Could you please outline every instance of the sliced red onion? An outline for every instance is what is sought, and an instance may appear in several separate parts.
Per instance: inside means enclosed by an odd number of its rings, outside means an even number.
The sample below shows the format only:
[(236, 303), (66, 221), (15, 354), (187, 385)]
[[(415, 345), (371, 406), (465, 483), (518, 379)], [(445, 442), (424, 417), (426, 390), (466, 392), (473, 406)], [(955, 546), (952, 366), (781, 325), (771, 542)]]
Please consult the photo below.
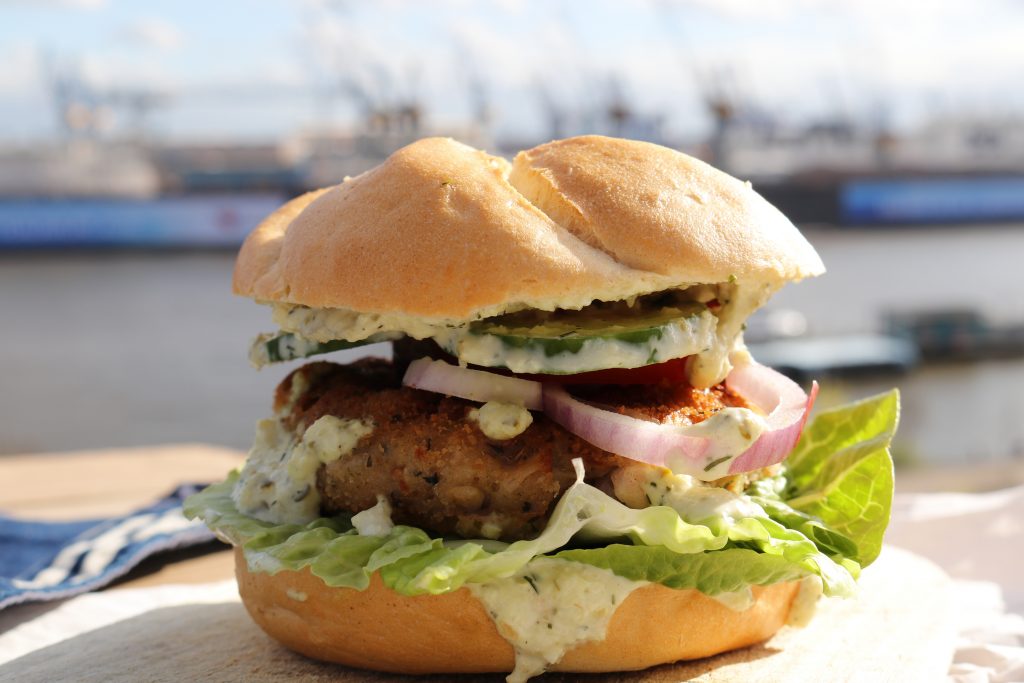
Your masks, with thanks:
[[(602, 449), (649, 464), (669, 467), (678, 473), (690, 475), (703, 480), (712, 480), (728, 474), (755, 470), (782, 461), (795, 445), (817, 391), (816, 382), (809, 398), (794, 382), (765, 366), (752, 364), (733, 369), (725, 383), (767, 415), (759, 420), (743, 409), (727, 409), (720, 414), (719, 423), (730, 422), (722, 425), (726, 438), (716, 438), (711, 429), (715, 416), (695, 425), (686, 426), (666, 425), (627, 416), (598, 408), (573, 398), (562, 386), (544, 385), (544, 408), (549, 417), (571, 432)], [(752, 444), (736, 436), (745, 432), (751, 435), (758, 426), (764, 426)]]
[(541, 384), (538, 382), (499, 375), (494, 373), (455, 366), (445, 362), (424, 357), (410, 363), (402, 381), (403, 385), (424, 390), (481, 402), (495, 401), (522, 405), (528, 409), (539, 410), (543, 407)]
[(795, 447), (818, 393), (818, 383), (813, 381), (809, 396), (795, 382), (766, 366), (754, 363), (732, 369), (726, 380), (726, 387), (766, 413), (767, 428), (753, 445), (732, 461), (729, 470), (730, 474), (757, 470), (782, 461)]

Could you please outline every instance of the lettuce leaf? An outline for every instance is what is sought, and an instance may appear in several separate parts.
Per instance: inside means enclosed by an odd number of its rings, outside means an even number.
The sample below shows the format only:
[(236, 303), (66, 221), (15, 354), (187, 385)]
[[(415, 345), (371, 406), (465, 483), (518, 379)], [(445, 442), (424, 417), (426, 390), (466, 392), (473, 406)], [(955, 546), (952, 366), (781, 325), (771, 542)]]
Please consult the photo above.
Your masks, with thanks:
[(800, 532), (815, 543), (817, 547), (827, 554), (853, 558), (857, 556), (858, 546), (851, 538), (839, 532), (829, 528), (817, 517), (794, 509), (781, 500), (768, 498), (754, 497), (755, 501), (766, 511), (769, 517), (786, 527)]
[[(809, 538), (766, 517), (749, 517), (738, 520), (712, 519), (700, 524), (689, 524), (671, 507), (655, 506), (636, 511), (583, 481), (581, 468), (578, 481), (569, 488), (557, 505), (544, 531), (537, 538), (512, 543), (457, 541), (430, 538), (423, 530), (397, 525), (385, 536), (359, 536), (345, 517), (318, 520), (306, 526), (290, 524), (276, 525), (246, 516), (236, 509), (230, 495), (238, 473), (188, 499), (185, 508), (186, 516), (203, 518), (220, 536), (243, 548), (251, 570), (271, 573), (307, 568), (328, 585), (363, 589), (377, 570), (387, 586), (405, 595), (454, 591), (466, 583), (483, 583), (512, 575), (535, 557), (564, 550), (570, 543), (584, 538), (587, 543), (621, 546), (614, 556), (604, 556), (595, 549), (570, 557), (575, 561), (602, 565), (637, 552), (635, 566), (652, 566), (647, 548), (679, 556), (696, 556), (730, 547), (748, 552), (726, 554), (733, 559), (755, 555), (775, 558), (757, 560), (747, 572), (743, 565), (733, 568), (731, 576), (756, 580), (770, 567), (789, 576), (820, 575), (828, 595), (851, 595), (855, 588), (850, 570), (822, 553)], [(710, 592), (723, 583), (720, 579), (692, 577)], [(691, 569), (722, 572), (716, 560), (692, 565)], [(622, 576), (639, 576), (636, 569), (622, 569)], [(659, 580), (655, 575), (642, 580)]]
[(826, 595), (851, 596), (859, 570), (878, 556), (892, 500), (892, 462), (887, 450), (899, 419), (898, 395), (895, 391), (819, 414), (807, 426), (782, 475), (755, 482), (747, 491), (759, 514), (740, 518), (714, 517), (695, 523), (686, 522), (675, 509), (663, 505), (634, 510), (583, 481), (582, 465), (577, 468), (578, 479), (557, 504), (544, 531), (537, 538), (510, 543), (433, 538), (421, 529), (397, 525), (386, 536), (359, 536), (347, 516), (319, 519), (307, 525), (269, 523), (241, 514), (230, 497), (238, 472), (186, 500), (185, 516), (203, 519), (222, 539), (242, 547), (251, 570), (271, 573), (307, 568), (328, 585), (365, 589), (373, 572), (379, 572), (386, 585), (405, 595), (445, 593), (468, 583), (484, 583), (513, 575), (535, 557), (548, 555), (604, 568), (632, 580), (658, 582), (674, 588), (694, 588), (712, 596), (812, 575), (820, 576)]
[(620, 576), (634, 580), (656, 582), (675, 589), (695, 589), (712, 596), (740, 591), (751, 585), (768, 585), (780, 582), (796, 580), (809, 574), (807, 570), (777, 555), (764, 554), (753, 550), (737, 547), (728, 547), (721, 550), (689, 554), (678, 554), (659, 546), (637, 546), (614, 544), (602, 548), (569, 550), (558, 553), (556, 557), (585, 563), (606, 569)]
[[(899, 416), (899, 393), (895, 390), (819, 414), (806, 428), (801, 439), (787, 461), (785, 489), (780, 494), (781, 502), (793, 511), (817, 518), (828, 531), (817, 532), (823, 543), (864, 566), (874, 561), (880, 552), (884, 533), (889, 521), (894, 486), (892, 461), (889, 446), (897, 428)], [(847, 547), (846, 540), (851, 541), (855, 548)]]

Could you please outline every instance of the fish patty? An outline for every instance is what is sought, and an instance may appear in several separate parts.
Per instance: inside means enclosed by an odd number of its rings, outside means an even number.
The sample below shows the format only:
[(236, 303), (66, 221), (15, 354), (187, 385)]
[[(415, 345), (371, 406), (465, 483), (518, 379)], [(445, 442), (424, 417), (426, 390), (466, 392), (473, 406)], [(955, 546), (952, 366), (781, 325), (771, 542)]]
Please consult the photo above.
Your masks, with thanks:
[[(319, 362), (305, 365), (288, 376), (277, 388), (274, 407), (288, 428), (298, 435), (323, 415), (374, 421), (373, 432), (361, 438), (350, 453), (321, 467), (317, 475), (322, 514), (355, 513), (374, 506), (380, 493), (390, 502), (394, 522), (414, 526), (439, 535), (510, 540), (535, 537), (543, 528), (561, 494), (576, 480), (572, 459), (583, 459), (587, 481), (613, 494), (610, 475), (617, 469), (637, 462), (602, 450), (565, 430), (542, 413), (533, 413), (533, 422), (522, 434), (506, 440), (489, 439), (468, 414), (478, 403), (402, 386), (400, 369), (380, 359), (364, 359), (348, 365)], [(712, 412), (724, 403), (706, 399), (702, 409)]]
[[(381, 493), (390, 501), (393, 521), (443, 535), (511, 540), (535, 536), (543, 529), (555, 503), (576, 478), (571, 459), (583, 458), (589, 481), (600, 482), (624, 460), (576, 437), (536, 412), (531, 426), (518, 436), (501, 441), (488, 438), (467, 414), (479, 404), (402, 386), (399, 371), (386, 361), (365, 359), (349, 365), (313, 363), (294, 371), (278, 388), (274, 407), (283, 414), (286, 426), (298, 434), (323, 415), (373, 420), (375, 428), (347, 455), (320, 468), (317, 478), (322, 514), (353, 513), (372, 507)], [(296, 397), (291, 390), (297, 382), (303, 390)]]

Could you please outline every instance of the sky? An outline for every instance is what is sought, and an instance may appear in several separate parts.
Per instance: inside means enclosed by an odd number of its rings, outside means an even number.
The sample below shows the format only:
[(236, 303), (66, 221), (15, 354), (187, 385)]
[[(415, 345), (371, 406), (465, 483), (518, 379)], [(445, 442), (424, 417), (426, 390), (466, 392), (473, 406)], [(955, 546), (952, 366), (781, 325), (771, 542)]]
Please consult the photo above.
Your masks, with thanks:
[[(423, 106), (431, 126), (451, 126), (473, 118), (484, 101), (497, 136), (545, 137), (554, 111), (579, 128), (618, 97), (643, 120), (660, 121), (666, 134), (681, 137), (705, 135), (711, 124), (704, 101), (710, 95), (724, 95), (748, 112), (792, 124), (845, 116), (872, 126), (911, 127), (939, 115), (1014, 116), (1024, 110), (1024, 3), (1007, 0), (507, 0), (484, 2), (461, 0), (351, 2), (340, 0), (187, 0), (136, 2), (125, 0), (0, 0), (0, 140), (9, 143), (53, 138), (59, 131), (52, 85), (58, 76), (110, 101), (144, 92), (157, 99), (142, 124), (151, 135), (171, 139), (275, 139), (307, 127), (353, 125), (368, 107), (415, 101)], [(120, 131), (131, 123), (125, 109), (114, 108)]]

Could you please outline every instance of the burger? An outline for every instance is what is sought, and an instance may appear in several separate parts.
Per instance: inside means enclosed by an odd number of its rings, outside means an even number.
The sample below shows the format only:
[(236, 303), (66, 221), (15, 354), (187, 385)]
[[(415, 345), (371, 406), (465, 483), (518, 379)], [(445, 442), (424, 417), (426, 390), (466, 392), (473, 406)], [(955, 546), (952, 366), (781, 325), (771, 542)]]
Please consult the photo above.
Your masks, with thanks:
[(428, 138), (403, 147), (371, 171), (290, 201), (259, 224), (242, 245), (234, 273), (234, 291), (269, 307), (278, 330), (255, 338), (249, 357), (259, 367), (382, 342), (390, 343), (390, 358), (363, 358), (344, 365), (317, 359), (293, 370), (276, 388), (272, 416), (260, 421), (245, 466), (187, 501), (186, 515), (201, 519), (235, 548), (240, 596), (255, 622), (283, 645), (308, 656), (365, 669), (412, 674), (504, 672), (518, 682), (545, 671), (613, 672), (708, 656), (766, 640), (784, 625), (806, 623), (819, 596), (852, 596), (859, 571), (877, 557), (889, 515), (893, 481), (889, 445), (899, 412), (895, 392), (823, 412), (805, 426), (818, 386), (804, 388), (753, 359), (743, 343), (744, 321), (784, 284), (823, 273), (820, 257), (794, 226), (747, 184), (679, 152), (642, 142), (587, 135), (543, 144), (508, 161), (448, 139)]

